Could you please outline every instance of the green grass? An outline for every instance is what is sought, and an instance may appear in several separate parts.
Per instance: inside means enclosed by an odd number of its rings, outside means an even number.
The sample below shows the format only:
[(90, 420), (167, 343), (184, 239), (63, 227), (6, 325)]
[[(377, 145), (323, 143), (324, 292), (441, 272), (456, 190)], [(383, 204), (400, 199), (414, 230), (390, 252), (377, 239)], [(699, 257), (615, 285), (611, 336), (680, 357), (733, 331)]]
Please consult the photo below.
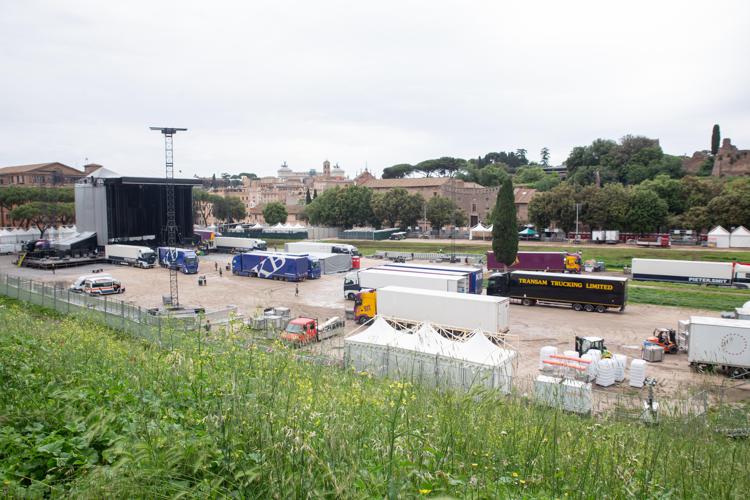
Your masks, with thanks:
[(628, 288), (628, 302), (658, 305), (721, 311), (733, 311), (735, 307), (740, 307), (750, 299), (750, 291), (745, 291), (733, 289), (725, 290), (709, 289), (692, 285), (682, 285), (683, 288), (677, 288), (681, 285), (672, 286), (654, 285), (643, 282), (631, 282)]
[[(698, 249), (690, 250), (678, 247), (669, 249), (629, 247), (615, 247), (602, 245), (595, 248), (572, 245), (561, 245), (549, 246), (522, 244), (518, 248), (523, 251), (581, 251), (584, 260), (593, 259), (604, 262), (608, 268), (620, 269), (624, 266), (630, 266), (632, 258), (648, 258), (686, 260), (725, 261), (733, 261), (750, 262), (750, 251), (720, 251), (709, 249)], [(446, 253), (450, 253), (452, 248), (451, 243), (435, 243), (412, 240), (400, 241), (355, 241), (335, 240), (356, 245), (364, 255), (373, 254), (378, 251), (431, 252), (437, 252), (441, 250)], [(455, 246), (457, 253), (467, 253), (482, 254), (491, 249), (490, 241), (485, 242), (457, 242)]]
[(236, 496), (250, 498), (348, 498), (448, 496), (468, 498), (740, 498), (750, 488), (750, 442), (725, 438), (696, 421), (669, 420), (660, 426), (582, 418), (529, 404), (522, 398), (506, 398), (490, 392), (445, 393), (299, 361), (282, 349), (272, 353), (238, 344), (237, 338), (186, 338), (182, 348), (168, 353), (141, 341), (129, 339), (95, 323), (53, 315), (11, 300), (0, 299), (0, 381), (0, 490), (4, 497), (141, 498)]

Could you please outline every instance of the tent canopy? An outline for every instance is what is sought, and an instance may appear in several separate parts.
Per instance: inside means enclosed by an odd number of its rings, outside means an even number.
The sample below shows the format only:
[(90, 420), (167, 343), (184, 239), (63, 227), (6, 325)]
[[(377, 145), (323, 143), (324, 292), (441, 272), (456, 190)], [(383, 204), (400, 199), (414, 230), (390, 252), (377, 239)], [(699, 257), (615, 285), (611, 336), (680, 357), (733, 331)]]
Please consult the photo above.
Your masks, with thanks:
[(709, 231), (708, 235), (728, 235), (731, 233), (730, 232), (721, 226), (716, 226), (710, 231)]
[(527, 228), (519, 232), (519, 235), (526, 236), (532, 236), (537, 234), (538, 233), (534, 230), (530, 228)]

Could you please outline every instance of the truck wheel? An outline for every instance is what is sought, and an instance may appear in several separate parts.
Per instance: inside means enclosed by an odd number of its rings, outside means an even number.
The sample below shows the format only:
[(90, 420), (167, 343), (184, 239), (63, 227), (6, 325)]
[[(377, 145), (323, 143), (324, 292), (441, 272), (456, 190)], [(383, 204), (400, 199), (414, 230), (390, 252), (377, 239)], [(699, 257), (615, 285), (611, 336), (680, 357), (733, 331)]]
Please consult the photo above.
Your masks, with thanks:
[(592, 312), (596, 309), (595, 308), (594, 306), (590, 304), (586, 304), (584, 307), (585, 311), (588, 312)]
[(600, 313), (604, 313), (608, 310), (607, 309), (606, 307), (602, 305), (598, 305), (597, 307), (596, 305), (596, 312)]
[(353, 293), (348, 293), (346, 297), (348, 301), (349, 300), (355, 300), (355, 294)]
[(572, 308), (576, 311), (582, 311), (583, 309), (583, 305), (579, 303), (574, 303), (573, 305), (572, 303)]
[(522, 298), (522, 305), (527, 306), (531, 306), (535, 305), (536, 300), (535, 302), (533, 299), (524, 298), (523, 300)]

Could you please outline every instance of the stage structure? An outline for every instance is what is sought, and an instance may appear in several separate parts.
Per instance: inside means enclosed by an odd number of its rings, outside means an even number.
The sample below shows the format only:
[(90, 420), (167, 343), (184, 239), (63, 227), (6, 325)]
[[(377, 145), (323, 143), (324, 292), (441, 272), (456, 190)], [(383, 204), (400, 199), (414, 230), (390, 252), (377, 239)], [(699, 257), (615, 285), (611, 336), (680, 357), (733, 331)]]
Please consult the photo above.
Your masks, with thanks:
[[(102, 246), (115, 243), (136, 243), (152, 247), (167, 246), (167, 181), (165, 177), (158, 178), (142, 177), (124, 177), (104, 167), (84, 178), (75, 185), (76, 226), (79, 232), (91, 231), (97, 233), (97, 245)], [(196, 179), (173, 179), (174, 193), (174, 210), (178, 244), (194, 240), (193, 223), (192, 194), (193, 187), (202, 184)]]

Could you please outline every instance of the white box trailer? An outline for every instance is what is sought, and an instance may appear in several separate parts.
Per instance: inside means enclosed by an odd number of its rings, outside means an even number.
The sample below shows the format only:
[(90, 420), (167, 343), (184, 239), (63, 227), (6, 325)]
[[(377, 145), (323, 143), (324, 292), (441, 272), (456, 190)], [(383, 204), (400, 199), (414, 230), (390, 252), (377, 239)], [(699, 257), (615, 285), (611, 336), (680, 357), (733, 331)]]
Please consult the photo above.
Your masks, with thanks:
[(715, 262), (632, 258), (632, 279), (647, 281), (659, 281), (703, 284), (732, 285), (734, 278), (734, 270), (735, 264), (731, 262)]
[(398, 286), (387, 286), (377, 289), (376, 295), (378, 315), (389, 318), (420, 322), (427, 322), (444, 327), (469, 330), (480, 330), (491, 333), (506, 332), (508, 328), (510, 302), (508, 298), (502, 297), (410, 288)]
[(700, 364), (715, 365), (729, 369), (731, 374), (734, 369), (750, 370), (750, 320), (730, 319), (693, 316), (687, 321), (681, 321), (679, 324), (678, 341), (683, 349), (686, 348), (688, 353), (688, 361), (692, 364)]
[(237, 252), (243, 252), (255, 250), (267, 250), (266, 241), (259, 239), (238, 237), (218, 236), (214, 238), (214, 246), (216, 250), (228, 252), (234, 251)]
[(151, 268), (155, 267), (156, 261), (156, 253), (151, 248), (142, 246), (126, 245), (115, 244), (111, 245), (105, 245), (105, 258), (110, 262), (116, 264), (126, 265), (143, 268)]
[(464, 293), (469, 293), (469, 276), (452, 274), (427, 274), (385, 270), (373, 268), (363, 270), (346, 275), (344, 286), (344, 296), (349, 299), (353, 299), (357, 292), (362, 289), (379, 289), (388, 285), (424, 289)]
[(340, 243), (331, 243), (311, 241), (301, 241), (297, 242), (289, 242), (285, 243), (285, 251), (292, 253), (308, 253), (312, 252), (327, 253), (334, 253), (354, 255), (359, 255), (357, 247), (352, 245)]

